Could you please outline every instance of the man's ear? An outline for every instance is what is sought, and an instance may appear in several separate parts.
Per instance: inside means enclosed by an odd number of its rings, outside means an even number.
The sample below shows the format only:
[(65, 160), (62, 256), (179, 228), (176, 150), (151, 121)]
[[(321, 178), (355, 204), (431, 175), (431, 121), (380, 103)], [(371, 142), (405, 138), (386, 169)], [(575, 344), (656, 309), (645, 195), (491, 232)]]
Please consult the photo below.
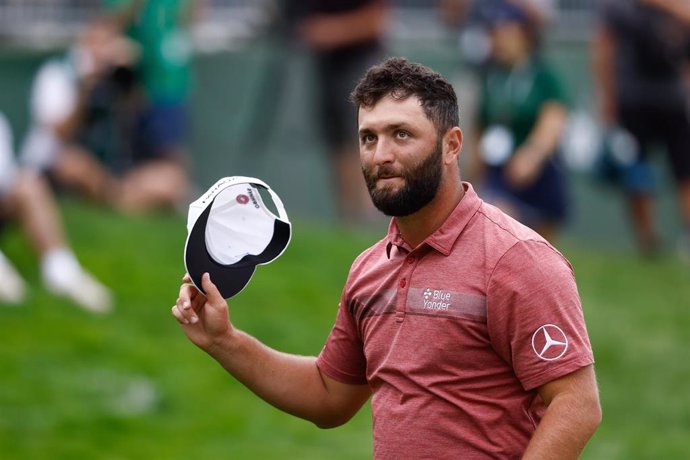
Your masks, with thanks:
[(463, 140), (463, 133), (459, 127), (455, 126), (447, 131), (443, 140), (443, 157), (445, 163), (457, 162), (462, 148)]

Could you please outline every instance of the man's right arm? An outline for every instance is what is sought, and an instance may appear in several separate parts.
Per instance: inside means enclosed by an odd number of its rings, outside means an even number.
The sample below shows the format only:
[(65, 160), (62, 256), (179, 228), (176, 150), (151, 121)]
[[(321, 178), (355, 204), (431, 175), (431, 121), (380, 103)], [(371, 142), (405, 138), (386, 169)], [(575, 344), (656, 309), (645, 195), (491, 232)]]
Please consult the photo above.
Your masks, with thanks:
[(316, 358), (287, 354), (274, 350), (233, 326), (229, 319), (227, 304), (207, 274), (202, 278), (202, 286), (207, 295), (203, 296), (190, 282), (187, 276), (180, 290), (180, 296), (172, 310), (188, 338), (217, 361), (232, 375), (258, 396), (279, 409), (296, 416), (311, 421), (321, 428), (336, 427), (346, 422), (357, 412), (370, 396), (369, 385), (354, 385), (341, 383), (322, 373), (316, 363)]

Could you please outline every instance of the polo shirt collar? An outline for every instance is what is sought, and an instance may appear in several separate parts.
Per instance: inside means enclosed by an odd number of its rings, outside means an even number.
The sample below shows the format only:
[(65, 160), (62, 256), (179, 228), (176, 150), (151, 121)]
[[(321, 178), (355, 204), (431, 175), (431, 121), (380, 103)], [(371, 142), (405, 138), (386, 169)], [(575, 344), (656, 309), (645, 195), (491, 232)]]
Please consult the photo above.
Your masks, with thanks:
[[(479, 208), (482, 202), (469, 182), (462, 182), (465, 192), (463, 197), (443, 224), (422, 243), (431, 247), (446, 256), (450, 254), (453, 246), (455, 242), (473, 216)], [(389, 259), (392, 246), (396, 246), (403, 249), (408, 253), (412, 250), (403, 239), (397, 226), (396, 219), (392, 218), (390, 223), (387, 235), (386, 253)]]

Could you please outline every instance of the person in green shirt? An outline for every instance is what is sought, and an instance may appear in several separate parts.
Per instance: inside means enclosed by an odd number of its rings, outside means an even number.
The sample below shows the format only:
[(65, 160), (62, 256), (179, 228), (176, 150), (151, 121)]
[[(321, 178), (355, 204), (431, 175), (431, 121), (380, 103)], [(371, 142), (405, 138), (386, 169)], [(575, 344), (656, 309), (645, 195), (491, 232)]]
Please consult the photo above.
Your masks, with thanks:
[(171, 103), (183, 103), (188, 97), (190, 82), (190, 68), (192, 51), (189, 30), (197, 11), (196, 2), (192, 0), (104, 0), (107, 11), (114, 16), (132, 39), (141, 46), (138, 70), (147, 96), (153, 104)]
[(192, 49), (189, 28), (198, 11), (195, 0), (103, 0), (107, 11), (134, 42), (139, 45), (139, 58), (135, 71), (141, 85), (142, 108), (138, 117), (134, 120), (133, 147), (135, 163), (145, 163), (151, 168), (142, 174), (141, 181), (163, 183), (159, 176), (167, 182), (171, 198), (180, 198), (189, 189), (187, 144), (188, 140), (188, 101), (190, 90)]
[(526, 12), (513, 2), (502, 2), (487, 12), (486, 18), (489, 24), (492, 43), (492, 55), (484, 70), (481, 81), (481, 90), (477, 118), (478, 131), (470, 169), (472, 178), (481, 190), (484, 198), (549, 239), (553, 239), (559, 226), (567, 216), (568, 200), (566, 177), (557, 154), (559, 142), (567, 121), (567, 99), (559, 78), (538, 53), (537, 27)]

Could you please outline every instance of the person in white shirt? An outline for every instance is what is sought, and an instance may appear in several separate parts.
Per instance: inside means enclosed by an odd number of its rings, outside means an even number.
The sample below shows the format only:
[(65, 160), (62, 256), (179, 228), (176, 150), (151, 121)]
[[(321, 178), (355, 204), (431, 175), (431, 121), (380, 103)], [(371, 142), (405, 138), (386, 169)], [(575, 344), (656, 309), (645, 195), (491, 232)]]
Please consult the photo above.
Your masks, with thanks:
[[(103, 313), (112, 309), (112, 297), (110, 291), (82, 267), (67, 241), (58, 207), (47, 181), (40, 175), (17, 166), (14, 157), (11, 129), (5, 117), (0, 112), (0, 226), (10, 220), (18, 221), (31, 245), (35, 248), (39, 256), (42, 281), (47, 289), (57, 295), (67, 297), (84, 309), (95, 312)], [(20, 305), (26, 298), (27, 291), (26, 283), (7, 257), (0, 250), (0, 305)]]

